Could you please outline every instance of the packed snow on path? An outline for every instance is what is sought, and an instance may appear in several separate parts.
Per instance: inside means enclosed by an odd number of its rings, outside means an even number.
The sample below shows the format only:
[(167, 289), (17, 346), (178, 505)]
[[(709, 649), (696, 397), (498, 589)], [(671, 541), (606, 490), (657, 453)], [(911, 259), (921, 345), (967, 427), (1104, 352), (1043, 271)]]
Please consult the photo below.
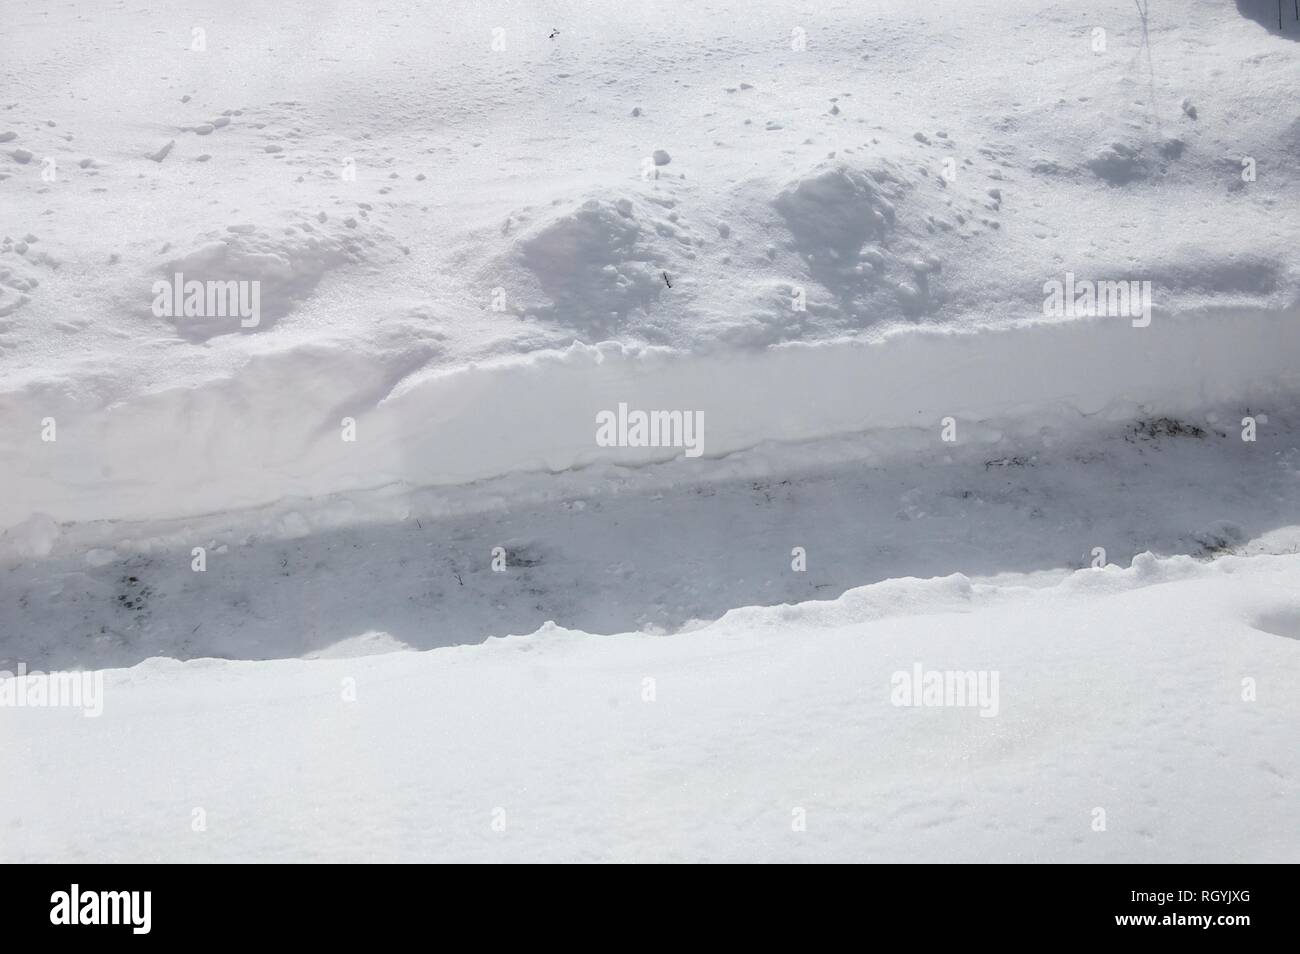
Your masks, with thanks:
[[(66, 4), (53, 10), (0, 0), (0, 739), (18, 767), (0, 789), (0, 861), (241, 860), (1300, 861), (1300, 747), (1300, 98), (1300, 21), (1270, 0), (1042, 4), (1039, 0), (572, 2)], [(667, 443), (637, 442), (629, 412), (680, 423)], [(49, 692), (75, 688), (77, 705), (48, 706)]]

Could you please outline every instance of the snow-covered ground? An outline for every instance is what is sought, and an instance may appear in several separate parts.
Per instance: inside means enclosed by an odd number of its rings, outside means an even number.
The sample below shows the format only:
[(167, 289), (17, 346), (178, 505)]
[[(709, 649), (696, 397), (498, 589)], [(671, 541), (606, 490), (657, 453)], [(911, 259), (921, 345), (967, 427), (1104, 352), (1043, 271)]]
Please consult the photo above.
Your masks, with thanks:
[[(0, 860), (214, 859), (1300, 861), (1300, 746), (1300, 20), (1271, 0), (1041, 0), (320, 3), (304, 0), (33, 5), (0, 1), (0, 741), (20, 768), (0, 790)], [(18, 669), (100, 673), (103, 714), (17, 704)], [(597, 420), (625, 405), (693, 420), (697, 445), (636, 447), (600, 439)], [(894, 675), (915, 670), (983, 679), (985, 706), (899, 706)], [(161, 301), (182, 281), (237, 283), (252, 311), (208, 318)], [(1109, 310), (1070, 293), (1095, 286)], [(1052, 308), (1053, 282), (1078, 305)]]
[[(65, 710), (17, 709), (6, 715), (8, 757), (26, 768), (0, 789), (6, 860), (466, 860), (1293, 861), (1300, 666), (1300, 555), (1195, 560), (1138, 558), (1130, 569), (1083, 570), (1047, 588), (973, 583), (964, 576), (891, 580), (852, 591), (834, 602), (735, 610), (705, 628), (675, 636), (636, 634), (599, 637), (554, 627), (477, 646), (353, 658), (256, 662), (154, 660), (107, 674), (100, 718)], [(894, 673), (923, 669), (998, 672), (981, 709), (893, 705)], [(1258, 684), (1254, 702), (1241, 698), (1245, 678)]]

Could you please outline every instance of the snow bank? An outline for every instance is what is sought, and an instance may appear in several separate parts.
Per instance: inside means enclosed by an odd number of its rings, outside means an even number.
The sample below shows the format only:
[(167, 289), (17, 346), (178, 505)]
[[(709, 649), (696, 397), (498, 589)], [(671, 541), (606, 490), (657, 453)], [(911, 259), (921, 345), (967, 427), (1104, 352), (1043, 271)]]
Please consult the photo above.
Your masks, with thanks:
[[(310, 346), (257, 356), (231, 377), (142, 395), (106, 407), (92, 384), (35, 387), (0, 397), (0, 417), (14, 424), (0, 439), (0, 459), (10, 490), (0, 502), (0, 526), (11, 527), (38, 513), (61, 522), (182, 516), (394, 484), (421, 486), (464, 483), (517, 471), (564, 470), (603, 461), (633, 464), (682, 456), (679, 447), (600, 447), (596, 441), (596, 414), (619, 407), (702, 414), (704, 456), (717, 457), (767, 441), (794, 442), (844, 433), (908, 428), (930, 430), (938, 442), (943, 418), (955, 419), (957, 441), (976, 437), (979, 423), (1014, 433), (1086, 425), (1087, 419), (1176, 413), (1250, 401), (1257, 407), (1300, 386), (1300, 337), (1294, 333), (1295, 314), (1263, 312), (1156, 318), (1148, 328), (1133, 327), (1128, 319), (1097, 319), (970, 333), (919, 331), (860, 341), (693, 355), (605, 343), (421, 375), (340, 347)], [(42, 420), (56, 421), (57, 441), (41, 441)]]
[[(24, 768), (0, 786), (0, 861), (653, 861), (1285, 862), (1300, 856), (1297, 828), (1277, 822), (1300, 770), (1293, 729), (1300, 714), (1300, 643), (1295, 642), (1300, 556), (1195, 561), (1140, 558), (1131, 569), (1082, 570), (1057, 587), (973, 585), (964, 579), (898, 580), (853, 591), (836, 602), (738, 611), (706, 628), (673, 637), (595, 637), (554, 627), (477, 646), (356, 658), (259, 662), (157, 660), (105, 673), (102, 716), (87, 719), (76, 709), (18, 708), (4, 713), (9, 756)], [(916, 669), (997, 676), (996, 715), (970, 705), (899, 705), (893, 689)]]

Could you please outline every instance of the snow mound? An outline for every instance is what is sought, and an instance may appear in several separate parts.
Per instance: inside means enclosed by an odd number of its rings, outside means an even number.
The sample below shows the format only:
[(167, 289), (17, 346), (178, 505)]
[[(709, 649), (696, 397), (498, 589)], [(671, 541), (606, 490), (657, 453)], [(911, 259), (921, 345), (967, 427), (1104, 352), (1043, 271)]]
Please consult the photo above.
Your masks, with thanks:
[(821, 252), (833, 259), (855, 258), (866, 242), (882, 240), (894, 226), (895, 209), (884, 193), (886, 181), (898, 184), (898, 178), (880, 172), (880, 181), (867, 170), (854, 169), (841, 162), (795, 181), (778, 196), (774, 204), (787, 220), (793, 233), (811, 259)]
[(1126, 143), (1118, 142), (1107, 145), (1097, 152), (1087, 163), (1089, 169), (1100, 178), (1114, 185), (1122, 185), (1147, 175), (1146, 166), (1140, 149)]
[(43, 513), (36, 513), (0, 534), (0, 554), (10, 558), (15, 557), (22, 559), (46, 557), (50, 555), (61, 534), (61, 530), (58, 524), (50, 515)]
[(257, 282), (260, 312), (254, 324), (238, 316), (168, 317), (182, 337), (201, 341), (220, 335), (268, 330), (275, 322), (289, 314), (297, 304), (312, 295), (321, 281), (332, 271), (365, 262), (375, 240), (361, 234), (345, 234), (352, 229), (345, 223), (342, 232), (332, 232), (324, 226), (302, 221), (284, 228), (280, 234), (252, 225), (231, 225), (223, 232), (206, 232), (192, 250), (163, 262), (157, 269), (165, 282), (180, 274), (186, 282)]
[(1254, 628), (1270, 634), (1293, 640), (1300, 640), (1300, 608), (1293, 606), (1286, 606), (1262, 614), (1251, 620), (1250, 625)]
[[(945, 258), (943, 234), (975, 226), (977, 200), (963, 200), (941, 176), (907, 172), (901, 164), (878, 158), (866, 165), (841, 160), (822, 164), (784, 186), (772, 203), (790, 232), (792, 249), (805, 261), (809, 276), (829, 293), (844, 319), (854, 325), (915, 318), (934, 312), (944, 299), (938, 278)], [(810, 293), (809, 310), (827, 306)], [(985, 211), (996, 212), (997, 202), (984, 199)]]
[[(7, 260), (0, 263), (0, 318), (10, 316), (30, 300), (30, 293), (39, 285), (39, 280), (31, 274), (30, 269), (17, 261)], [(0, 332), (5, 329), (0, 325)]]
[(387, 632), (374, 630), (341, 640), (324, 649), (305, 654), (302, 658), (309, 659), (345, 659), (381, 655), (397, 652), (409, 651), (413, 648)]
[(528, 230), (516, 241), (511, 257), (524, 268), (524, 299), (519, 310), (562, 323), (589, 337), (608, 335), (648, 312), (668, 289), (674, 264), (694, 245), (694, 235), (678, 221), (674, 213), (656, 214), (648, 204), (623, 197), (612, 199), (593, 198)]

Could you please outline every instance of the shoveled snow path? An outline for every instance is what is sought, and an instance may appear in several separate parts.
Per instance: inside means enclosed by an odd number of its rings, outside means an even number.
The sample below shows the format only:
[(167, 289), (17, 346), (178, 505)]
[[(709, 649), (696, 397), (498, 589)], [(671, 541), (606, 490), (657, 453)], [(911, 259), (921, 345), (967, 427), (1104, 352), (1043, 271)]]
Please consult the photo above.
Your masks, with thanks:
[[(587, 632), (672, 631), (740, 606), (835, 598), (851, 587), (899, 576), (936, 577), (959, 571), (976, 578), (1041, 571), (1047, 579), (1094, 562), (1096, 548), (1121, 567), (1142, 551), (1210, 557), (1222, 553), (1292, 552), (1300, 542), (1300, 412), (1223, 406), (1179, 421), (1157, 418), (1016, 438), (962, 424), (955, 444), (944, 444), (935, 428), (764, 448), (720, 460), (684, 460), (635, 468), (595, 467), (557, 475), (519, 475), (466, 488), (393, 495), (362, 494), (192, 520), (91, 524), (61, 528), (49, 557), (0, 567), (0, 669), (20, 661), (47, 668), (124, 666), (152, 656), (268, 659), (319, 653), (360, 638), (364, 646), (430, 648), (531, 631), (549, 620)], [(1242, 441), (1240, 420), (1248, 412), (1259, 415), (1255, 442)], [(506, 570), (491, 569), (495, 547), (506, 550)], [(206, 571), (193, 571), (195, 546), (205, 549)], [(806, 572), (792, 569), (796, 546), (806, 552)]]

